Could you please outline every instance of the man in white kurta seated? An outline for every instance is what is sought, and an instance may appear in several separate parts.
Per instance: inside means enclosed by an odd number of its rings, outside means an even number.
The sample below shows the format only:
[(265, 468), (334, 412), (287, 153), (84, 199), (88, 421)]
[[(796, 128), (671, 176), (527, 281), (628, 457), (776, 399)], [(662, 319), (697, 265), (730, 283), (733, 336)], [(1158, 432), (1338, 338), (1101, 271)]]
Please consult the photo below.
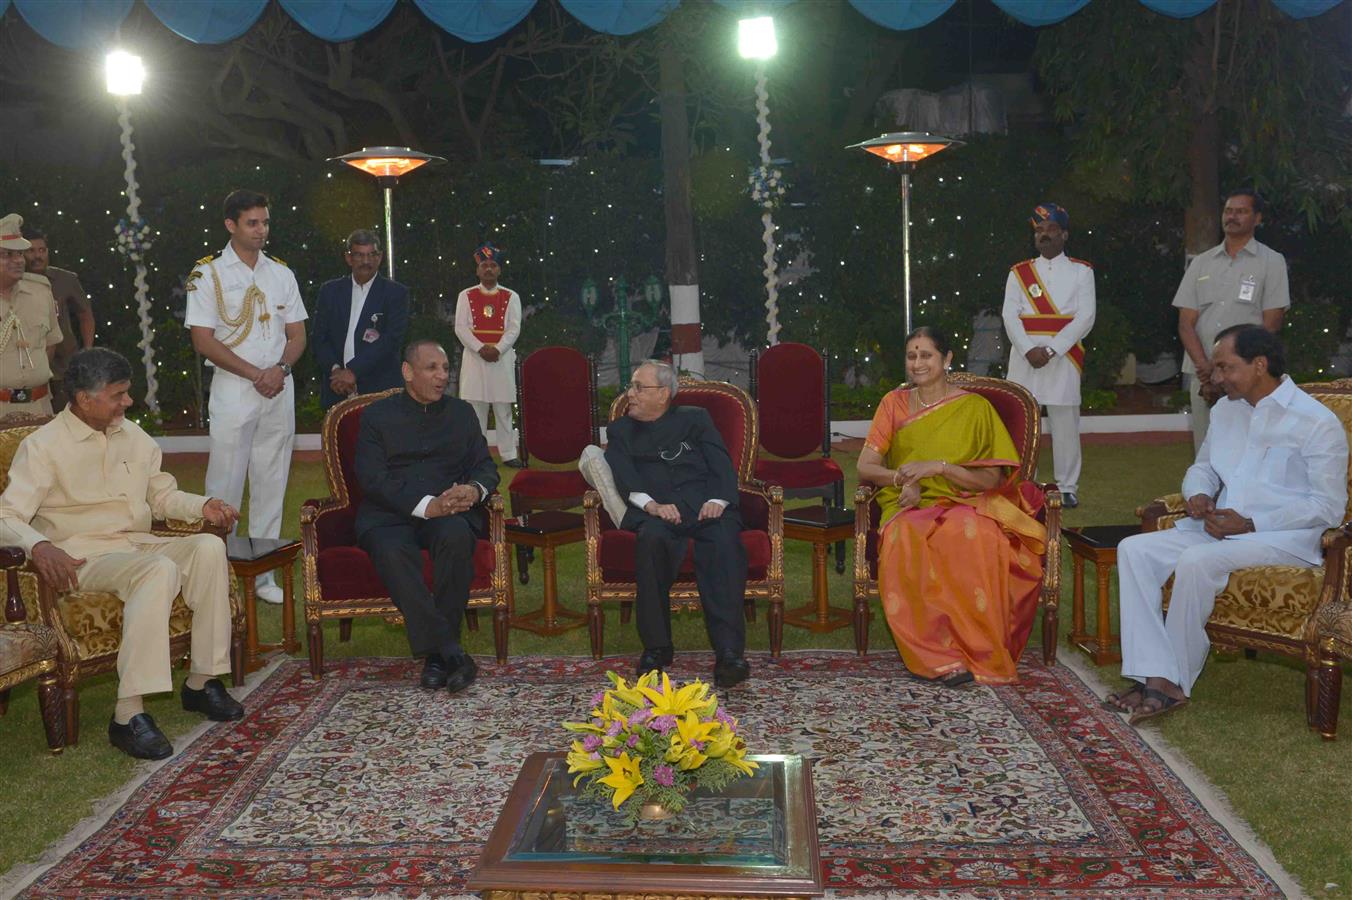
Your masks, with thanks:
[(495, 441), (502, 462), (512, 468), (524, 467), (518, 456), (516, 435), (512, 422), (512, 406), (516, 399), (515, 354), (514, 345), (520, 333), (522, 318), (522, 304), (519, 295), (498, 283), (503, 253), (491, 243), (483, 243), (473, 253), (480, 284), (459, 292), (455, 315), (455, 332), (464, 349), (459, 376), (459, 396), (473, 407), (483, 434), (488, 434), (488, 410), (492, 406), (495, 422)]
[(224, 501), (179, 491), (173, 476), (162, 471), (160, 446), (124, 414), (131, 405), (131, 366), (122, 355), (100, 347), (75, 353), (65, 373), (70, 405), (20, 442), (9, 470), (9, 483), (0, 499), (0, 544), (22, 547), (46, 583), (56, 591), (114, 591), (123, 601), (123, 631), (117, 662), (118, 698), (108, 732), (112, 745), (137, 758), (162, 759), (172, 754), (173, 747), (143, 707), (143, 695), (173, 690), (168, 627), (172, 602), (181, 591), (192, 616), (190, 669), (180, 696), (183, 708), (219, 721), (240, 719), (244, 711), (216, 676), (230, 671), (231, 617), (228, 590), (230, 576), (224, 541), (212, 534), (166, 537), (150, 534), (152, 519), (202, 520), (227, 529), (235, 524), (239, 513)]
[(1067, 210), (1049, 202), (1036, 206), (1030, 220), (1038, 257), (1013, 265), (1007, 279), (1001, 315), (1011, 344), (1008, 378), (1028, 389), (1039, 404), (1046, 407), (1052, 439), (1054, 477), (1066, 508), (1078, 506), (1078, 483), (1081, 470), (1079, 415), (1081, 400), (1081, 375), (1086, 351), (1081, 341), (1092, 328), (1097, 311), (1093, 268), (1088, 262), (1065, 255), (1064, 249), (1070, 234)]
[[(1239, 325), (1221, 332), (1214, 346), (1212, 379), (1227, 395), (1213, 409), (1208, 433), (1182, 484), (1188, 516), (1169, 529), (1129, 537), (1117, 547), (1123, 675), (1134, 683), (1104, 701), (1110, 708), (1130, 713), (1132, 725), (1185, 706), (1211, 646), (1205, 630), (1217, 596), (1234, 570), (1263, 565), (1312, 566), (1320, 564), (1322, 532), (1340, 522), (1347, 503), (1348, 442), (1337, 415), (1296, 386), (1284, 372), (1285, 358), (1279, 337), (1256, 325)], [(1174, 581), (1167, 617), (1162, 611), (1162, 587), (1172, 574)]]

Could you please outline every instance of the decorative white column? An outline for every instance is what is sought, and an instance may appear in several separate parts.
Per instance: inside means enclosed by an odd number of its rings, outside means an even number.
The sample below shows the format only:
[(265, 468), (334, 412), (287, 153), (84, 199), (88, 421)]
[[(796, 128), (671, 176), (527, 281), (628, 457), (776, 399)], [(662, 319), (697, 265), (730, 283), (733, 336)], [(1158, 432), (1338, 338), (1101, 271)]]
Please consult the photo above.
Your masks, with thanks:
[(134, 283), (141, 337), (138, 346), (142, 351), (146, 380), (145, 404), (150, 411), (159, 413), (157, 394), (158, 387), (153, 343), (154, 327), (151, 317), (151, 306), (146, 279), (147, 271), (144, 260), (144, 252), (149, 249), (149, 229), (139, 218), (139, 199), (131, 121), (127, 96), (118, 95), (117, 99), (121, 132), (122, 157), (125, 163), (124, 174), (128, 201), (125, 238), (122, 228), (118, 228), (119, 248), (135, 265)]
[(767, 299), (766, 303), (767, 343), (773, 347), (778, 341), (777, 335), (781, 329), (778, 321), (776, 248), (775, 243), (775, 227), (772, 216), (772, 211), (779, 198), (773, 189), (778, 186), (778, 173), (770, 171), (770, 131), (767, 82), (764, 61), (757, 64), (755, 89), (760, 157), (760, 186), (753, 185), (753, 198), (758, 191), (764, 198), (756, 198), (764, 208), (761, 218), (765, 251), (763, 256), (764, 266), (763, 273), (766, 279)]

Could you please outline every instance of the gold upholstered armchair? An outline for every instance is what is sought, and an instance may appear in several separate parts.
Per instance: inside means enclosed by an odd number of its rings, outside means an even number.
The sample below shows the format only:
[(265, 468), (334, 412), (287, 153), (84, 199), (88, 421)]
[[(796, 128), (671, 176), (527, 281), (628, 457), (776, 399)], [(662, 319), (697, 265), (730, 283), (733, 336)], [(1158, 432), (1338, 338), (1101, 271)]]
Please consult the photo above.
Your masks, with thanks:
[[(1260, 566), (1233, 571), (1225, 588), (1218, 596), (1206, 629), (1214, 648), (1224, 651), (1264, 650), (1299, 659), (1306, 667), (1305, 701), (1307, 725), (1329, 741), (1336, 737), (1341, 687), (1341, 659), (1352, 659), (1352, 610), (1346, 578), (1352, 558), (1352, 499), (1340, 527), (1326, 531), (1323, 538), (1324, 565), (1316, 567)], [(1352, 436), (1352, 378), (1300, 386), (1335, 413)], [(1185, 499), (1180, 493), (1158, 498), (1137, 510), (1144, 532), (1169, 528), (1184, 516)], [(1165, 585), (1166, 605), (1173, 580)], [(1348, 482), (1352, 486), (1352, 465)]]
[[(18, 548), (0, 548), (0, 569), (5, 569), (7, 582), (16, 580), (26, 620), (49, 628), (56, 640), (56, 680), (64, 707), (65, 744), (78, 744), (79, 707), (78, 686), (83, 680), (115, 669), (122, 635), (122, 602), (115, 593), (98, 591), (56, 592), (45, 582)], [(44, 417), (13, 415), (0, 419), (0, 493), (8, 486), (10, 466), (20, 442), (48, 419)], [(242, 601), (231, 579), (231, 655), (233, 685), (243, 685), (245, 619)], [(192, 613), (179, 595), (171, 607), (169, 630), (171, 660), (186, 656), (190, 646)], [(151, 528), (154, 534), (170, 536), (211, 532), (224, 538), (224, 531), (203, 521), (197, 524), (156, 521)]]
[(7, 711), (11, 689), (32, 679), (37, 679), (37, 696), (49, 748), (53, 754), (61, 753), (65, 745), (65, 720), (57, 684), (57, 641), (55, 633), (45, 625), (27, 621), (27, 613), (19, 587), (17, 569), (24, 561), (22, 552), (14, 548), (2, 548), (0, 552), (0, 560), (8, 564), (4, 616), (0, 620), (0, 716)]

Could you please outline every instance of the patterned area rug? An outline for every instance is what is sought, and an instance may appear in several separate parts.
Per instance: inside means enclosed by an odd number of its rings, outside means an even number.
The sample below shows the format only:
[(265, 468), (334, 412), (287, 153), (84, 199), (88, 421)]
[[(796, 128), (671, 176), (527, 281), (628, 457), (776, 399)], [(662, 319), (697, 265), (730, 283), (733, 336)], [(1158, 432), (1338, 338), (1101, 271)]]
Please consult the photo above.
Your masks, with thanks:
[[(1018, 686), (952, 691), (910, 679), (894, 656), (812, 652), (772, 659), (753, 655), (753, 682), (724, 694), (725, 707), (739, 718), (753, 752), (799, 753), (813, 761), (824, 875), (831, 892), (928, 896), (1281, 897), (1278, 886), (1129, 727), (1105, 710), (1069, 668), (1026, 665)], [(627, 673), (633, 659), (525, 658), (500, 667), (484, 661), (476, 684), (461, 697), (416, 688), (417, 663), (390, 659), (335, 661), (316, 683), (299, 660), (285, 662), (249, 696), (245, 720), (213, 727), (150, 777), (101, 828), (36, 881), (23, 896), (459, 896), (526, 753), (566, 747), (558, 721), (581, 716), (608, 667)], [(681, 654), (672, 675), (710, 677), (709, 655)]]

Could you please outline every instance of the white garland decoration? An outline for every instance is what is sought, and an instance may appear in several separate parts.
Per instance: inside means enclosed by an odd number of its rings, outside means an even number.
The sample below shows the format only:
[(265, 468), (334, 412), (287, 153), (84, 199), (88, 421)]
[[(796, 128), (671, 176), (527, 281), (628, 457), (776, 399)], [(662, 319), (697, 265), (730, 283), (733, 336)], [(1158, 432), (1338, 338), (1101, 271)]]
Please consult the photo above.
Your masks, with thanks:
[[(158, 386), (153, 344), (154, 330), (150, 314), (151, 308), (146, 279), (147, 271), (143, 257), (135, 259), (135, 290), (141, 338), (137, 345), (142, 351), (146, 380), (145, 405), (152, 413), (159, 413), (159, 406), (157, 396)], [(128, 199), (127, 216), (129, 223), (139, 222), (139, 207), (138, 184), (135, 177), (136, 163), (133, 156), (132, 127), (128, 103), (125, 97), (118, 97), (119, 119), (121, 130), (122, 157), (125, 163), (126, 194)]]
[[(778, 344), (778, 334), (781, 329), (778, 319), (777, 267), (774, 234), (776, 229), (770, 209), (766, 209), (761, 216), (765, 249), (764, 257), (767, 297), (766, 303), (767, 343), (771, 346)], [(770, 132), (767, 83), (764, 64), (757, 66), (755, 90), (761, 168), (768, 170), (770, 159)]]

